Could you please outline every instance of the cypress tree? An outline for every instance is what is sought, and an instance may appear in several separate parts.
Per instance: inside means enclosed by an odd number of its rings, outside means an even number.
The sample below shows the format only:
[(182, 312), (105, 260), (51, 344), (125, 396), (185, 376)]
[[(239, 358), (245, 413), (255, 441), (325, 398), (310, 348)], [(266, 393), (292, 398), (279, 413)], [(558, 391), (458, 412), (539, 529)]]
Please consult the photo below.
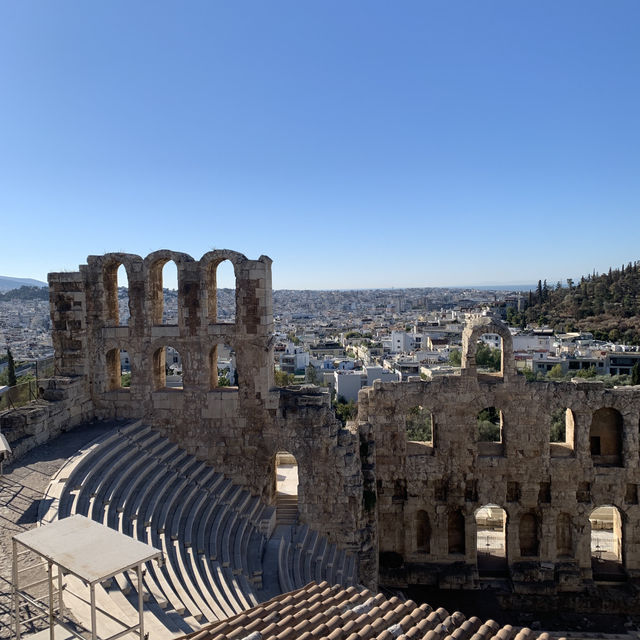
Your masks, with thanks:
[(8, 376), (8, 386), (15, 386), (17, 383), (15, 368), (15, 364), (13, 356), (10, 350), (11, 349), (7, 349)]
[(640, 385), (640, 365), (637, 361), (632, 368), (631, 377), (631, 381), (632, 385)]

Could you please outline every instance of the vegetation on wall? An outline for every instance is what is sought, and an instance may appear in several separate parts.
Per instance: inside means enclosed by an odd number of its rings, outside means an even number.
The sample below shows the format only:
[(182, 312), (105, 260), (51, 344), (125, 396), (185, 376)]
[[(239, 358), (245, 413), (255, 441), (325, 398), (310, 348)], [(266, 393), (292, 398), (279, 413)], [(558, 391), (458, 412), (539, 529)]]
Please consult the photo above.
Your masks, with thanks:
[(415, 406), (410, 409), (405, 421), (407, 439), (410, 441), (425, 442), (430, 442), (432, 439), (432, 416), (430, 411), (420, 406)]

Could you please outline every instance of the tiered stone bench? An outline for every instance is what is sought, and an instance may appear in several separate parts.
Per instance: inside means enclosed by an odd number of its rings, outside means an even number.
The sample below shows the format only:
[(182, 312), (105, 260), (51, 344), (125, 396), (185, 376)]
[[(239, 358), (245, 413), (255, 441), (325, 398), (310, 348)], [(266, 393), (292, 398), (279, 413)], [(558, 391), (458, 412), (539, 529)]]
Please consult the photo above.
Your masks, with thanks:
[[(79, 513), (161, 549), (166, 560), (161, 567), (150, 561), (145, 568), (143, 584), (138, 585), (136, 576), (125, 574), (99, 587), (99, 602), (117, 618), (127, 619), (136, 615), (138, 591), (142, 589), (149, 629), (154, 631), (154, 638), (172, 637), (199, 628), (203, 624), (236, 615), (258, 603), (256, 592), (260, 586), (262, 551), (275, 519), (275, 508), (263, 504), (259, 499), (139, 422), (125, 425), (70, 460), (53, 478), (45, 502), (49, 506), (41, 515), (41, 523)], [(86, 603), (72, 597), (69, 605), (82, 618), (86, 613)], [(83, 586), (74, 584), (74, 592)], [(103, 624), (110, 625), (106, 616)]]
[(341, 584), (347, 586), (353, 586), (357, 584), (356, 559), (354, 555), (338, 548), (325, 537), (303, 525), (296, 528), (291, 528), (293, 540), (282, 535), (278, 552), (278, 571), (279, 585), (283, 592), (301, 588), (308, 583), (327, 581), (331, 584)]
[[(145, 602), (147, 627), (157, 639), (169, 638), (236, 615), (258, 605), (262, 598), (263, 553), (276, 521), (275, 508), (265, 505), (261, 500), (140, 422), (133, 422), (122, 426), (76, 455), (52, 478), (40, 518), (43, 524), (78, 513), (163, 550), (165, 562), (161, 567), (152, 561), (146, 565), (142, 585), (134, 573), (126, 573), (100, 586), (98, 593), (99, 602), (116, 618), (133, 619), (137, 613), (137, 597), (141, 589)], [(281, 525), (287, 533), (279, 544), (278, 579), (282, 591), (291, 591), (315, 580), (355, 584), (355, 558), (305, 526)], [(70, 607), (81, 619), (88, 611), (81, 598), (71, 597)], [(113, 621), (103, 615), (105, 630), (113, 627)], [(74, 591), (82, 590), (82, 585), (73, 583)]]

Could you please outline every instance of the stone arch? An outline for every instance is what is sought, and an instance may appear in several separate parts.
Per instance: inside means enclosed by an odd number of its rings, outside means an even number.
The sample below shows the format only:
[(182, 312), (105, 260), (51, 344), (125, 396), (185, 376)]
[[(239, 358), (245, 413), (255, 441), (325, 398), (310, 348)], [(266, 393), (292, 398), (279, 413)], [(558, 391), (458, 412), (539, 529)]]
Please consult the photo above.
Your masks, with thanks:
[[(153, 350), (152, 363), (152, 378), (154, 390), (165, 390), (169, 389), (182, 391), (184, 387), (184, 377), (182, 355), (180, 351), (171, 345), (165, 344), (160, 344)], [(178, 361), (171, 355), (177, 353)], [(167, 373), (172, 369), (176, 372), (175, 374)], [(169, 358), (166, 356), (169, 352)], [(179, 375), (178, 370), (181, 372)]]
[(415, 529), (416, 533), (415, 548), (417, 552), (429, 554), (431, 549), (430, 545), (432, 532), (429, 517), (426, 511), (422, 510), (417, 510), (415, 518)]
[(486, 504), (477, 509), (475, 513), (476, 531), (476, 546), (478, 571), (480, 575), (491, 576), (504, 575), (508, 570), (506, 530), (507, 524), (507, 512), (497, 504)]
[(593, 463), (600, 466), (622, 466), (623, 418), (619, 411), (610, 407), (597, 409), (593, 414), (589, 434), (590, 450)]
[(539, 543), (540, 539), (539, 528), (539, 518), (534, 514), (529, 512), (521, 515), (519, 525), (519, 533), (520, 555), (524, 557), (537, 557), (539, 554)]
[(241, 264), (248, 260), (243, 254), (234, 251), (226, 250), (214, 250), (203, 255), (200, 261), (200, 265), (203, 283), (203, 296), (206, 300), (206, 314), (208, 323), (218, 323), (218, 297), (217, 274), (218, 267), (225, 261), (229, 261), (233, 266), (235, 277), (235, 321), (237, 321), (238, 313), (238, 271)]
[(144, 261), (144, 268), (147, 278), (148, 295), (150, 303), (150, 319), (152, 325), (159, 325), (163, 324), (163, 311), (164, 307), (163, 286), (163, 276), (162, 274), (164, 266), (167, 262), (172, 261), (176, 264), (177, 274), (178, 280), (177, 284), (178, 294), (178, 315), (180, 315), (181, 300), (180, 295), (183, 265), (187, 263), (194, 263), (193, 258), (187, 254), (168, 250), (160, 250), (152, 253), (147, 256)]
[(466, 535), (465, 518), (461, 509), (453, 509), (448, 512), (447, 524), (448, 540), (448, 554), (464, 554), (466, 549)]
[(511, 333), (506, 325), (497, 319), (486, 317), (481, 317), (465, 325), (462, 336), (462, 359), (461, 366), (463, 375), (477, 375), (476, 354), (480, 337), (485, 334), (497, 334), (501, 340), (501, 351), (502, 351), (500, 372), (490, 377), (505, 380), (515, 377), (516, 373)]
[(590, 542), (592, 571), (595, 580), (617, 581), (624, 579), (623, 536), (623, 514), (615, 505), (609, 504), (595, 507), (589, 516), (591, 544)]
[(556, 522), (556, 553), (558, 557), (574, 557), (573, 538), (573, 527), (571, 515), (565, 512), (558, 514)]
[(132, 299), (133, 295), (132, 280), (133, 264), (140, 263), (141, 259), (138, 255), (123, 253), (109, 253), (102, 256), (89, 256), (88, 262), (100, 261), (102, 272), (102, 281), (104, 296), (104, 320), (106, 326), (122, 326), (119, 305), (119, 279), (118, 272), (122, 267), (126, 273), (127, 283), (127, 294), (129, 315), (133, 316), (135, 306)]

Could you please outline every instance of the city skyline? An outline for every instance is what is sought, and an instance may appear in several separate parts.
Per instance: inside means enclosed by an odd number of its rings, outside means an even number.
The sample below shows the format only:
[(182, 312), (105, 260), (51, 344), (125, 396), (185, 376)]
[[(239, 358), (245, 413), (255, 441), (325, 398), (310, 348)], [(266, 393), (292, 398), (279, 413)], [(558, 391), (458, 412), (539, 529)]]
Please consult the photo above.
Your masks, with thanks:
[(2, 275), (46, 280), (47, 272), (74, 269), (89, 255), (121, 250), (142, 255), (170, 245), (197, 258), (213, 248), (232, 248), (254, 259), (265, 253), (273, 259), (273, 289), (358, 289), (534, 283), (546, 278), (550, 284), (636, 260), (640, 202), (640, 44), (636, 38), (640, 9), (636, 2), (497, 3), (408, 2), (397, 8), (382, 2), (239, 4), (194, 2), (178, 7), (168, 2), (46, 5), (4, 4), (0, 9), (0, 217), (3, 223)]

